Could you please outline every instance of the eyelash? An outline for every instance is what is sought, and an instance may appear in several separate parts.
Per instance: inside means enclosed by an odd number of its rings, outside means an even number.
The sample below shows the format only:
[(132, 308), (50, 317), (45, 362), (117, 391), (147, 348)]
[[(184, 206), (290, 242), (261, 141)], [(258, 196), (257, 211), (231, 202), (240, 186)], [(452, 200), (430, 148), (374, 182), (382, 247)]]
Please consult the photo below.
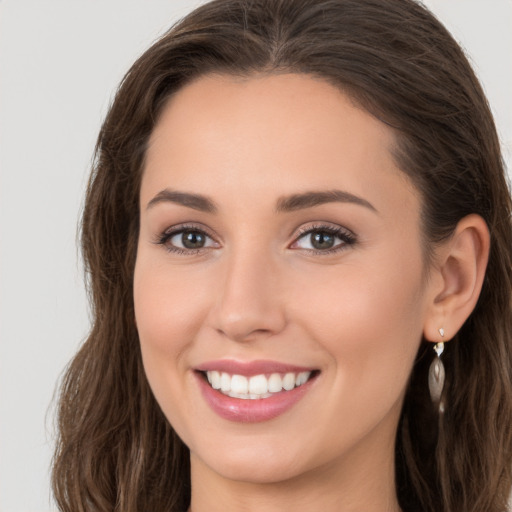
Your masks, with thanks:
[[(323, 224), (319, 224), (300, 229), (293, 243), (294, 244), (301, 239), (312, 233), (319, 232), (334, 236), (342, 241), (330, 249), (323, 250), (317, 249), (301, 249), (311, 254), (320, 255), (322, 256), (334, 254), (344, 250), (349, 246), (354, 245), (357, 241), (356, 235), (346, 228), (338, 227)], [(164, 246), (168, 252), (180, 255), (195, 255), (209, 248), (205, 247), (194, 249), (185, 249), (167, 244), (171, 238), (177, 235), (188, 231), (202, 234), (214, 241), (214, 237), (209, 234), (206, 230), (195, 225), (190, 225), (184, 224), (168, 230), (157, 236), (157, 238), (153, 243)]]
[(170, 229), (157, 236), (157, 238), (154, 242), (155, 244), (164, 246), (168, 252), (180, 255), (195, 255), (207, 248), (189, 249), (184, 249), (179, 247), (167, 245), (171, 238), (179, 234), (187, 231), (192, 232), (200, 233), (213, 240), (214, 238), (203, 228), (193, 225), (184, 224)]
[(330, 255), (347, 249), (347, 247), (355, 244), (357, 240), (355, 234), (349, 230), (340, 226), (336, 227), (323, 224), (318, 224), (299, 229), (299, 232), (295, 239), (294, 244), (299, 240), (313, 233), (318, 232), (324, 233), (337, 238), (341, 240), (341, 243), (336, 244), (335, 246), (327, 250), (313, 249), (303, 249), (311, 254), (320, 255)]

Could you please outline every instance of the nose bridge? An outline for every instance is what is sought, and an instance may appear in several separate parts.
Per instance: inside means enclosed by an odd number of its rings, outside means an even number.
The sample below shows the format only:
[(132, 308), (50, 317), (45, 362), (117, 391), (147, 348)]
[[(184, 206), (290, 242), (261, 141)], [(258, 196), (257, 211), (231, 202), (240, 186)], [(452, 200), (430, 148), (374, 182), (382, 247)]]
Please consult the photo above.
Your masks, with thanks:
[(284, 304), (281, 304), (276, 258), (268, 248), (263, 247), (254, 240), (246, 240), (229, 249), (224, 260), (220, 280), (221, 284), (214, 314), (214, 325), (217, 330), (233, 340), (240, 341), (248, 340), (260, 336), (268, 336), (281, 330), (285, 323)]

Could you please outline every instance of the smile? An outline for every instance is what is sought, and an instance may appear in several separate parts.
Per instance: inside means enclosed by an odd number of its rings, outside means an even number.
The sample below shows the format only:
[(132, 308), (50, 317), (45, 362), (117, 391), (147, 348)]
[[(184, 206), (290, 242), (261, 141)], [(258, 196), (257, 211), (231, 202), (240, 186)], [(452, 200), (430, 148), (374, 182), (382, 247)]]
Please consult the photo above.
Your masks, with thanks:
[(207, 404), (219, 416), (230, 421), (245, 423), (264, 422), (280, 416), (290, 409), (304, 397), (315, 384), (321, 372), (313, 368), (301, 367), (269, 361), (262, 361), (242, 362), (230, 360), (219, 360), (203, 364), (195, 368), (196, 381)]
[(255, 375), (250, 377), (242, 375), (216, 371), (207, 371), (206, 376), (209, 383), (213, 389), (218, 390), (222, 393), (233, 398), (256, 400), (269, 398), (276, 393), (280, 393), (284, 391), (290, 391), (306, 383), (312, 375), (312, 371), (305, 371), (297, 373), (291, 372), (283, 374), (277, 373), (273, 373), (268, 376), (264, 374)]

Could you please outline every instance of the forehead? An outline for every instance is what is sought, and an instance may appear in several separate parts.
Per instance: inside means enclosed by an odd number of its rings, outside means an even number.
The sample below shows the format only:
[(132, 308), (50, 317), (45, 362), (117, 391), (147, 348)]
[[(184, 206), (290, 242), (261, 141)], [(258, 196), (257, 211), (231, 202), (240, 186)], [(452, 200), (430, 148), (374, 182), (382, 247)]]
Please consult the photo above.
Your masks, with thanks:
[[(288, 142), (293, 145), (297, 140), (308, 141), (318, 149), (333, 142), (337, 144), (346, 141), (356, 151), (371, 144), (387, 151), (394, 144), (394, 135), (391, 129), (361, 109), (343, 92), (324, 80), (307, 75), (290, 73), (277, 75), (259, 75), (243, 78), (221, 75), (207, 75), (196, 80), (176, 92), (167, 102), (150, 139), (151, 154), (159, 151), (162, 144), (167, 144), (172, 140), (182, 143), (189, 141), (192, 136), (205, 142), (211, 141), (224, 147), (235, 141), (243, 146), (253, 145), (263, 140), (267, 148), (270, 140), (275, 140), (281, 153), (287, 149), (282, 142)], [(180, 144), (180, 150), (188, 147)]]
[[(348, 96), (327, 82), (307, 75), (283, 74), (239, 78), (215, 75), (203, 77), (180, 89), (166, 104), (150, 139), (142, 187), (142, 202), (165, 187), (179, 187), (201, 193), (216, 191), (221, 195), (234, 194), (244, 201), (244, 192), (250, 192), (251, 197), (264, 194), (274, 195), (320, 188), (342, 188), (359, 195), (373, 195), (387, 190), (414, 195), (414, 189), (405, 176), (397, 167), (391, 151), (395, 143), (394, 133), (391, 129), (354, 104)], [(387, 199), (403, 201), (404, 197), (392, 198)]]

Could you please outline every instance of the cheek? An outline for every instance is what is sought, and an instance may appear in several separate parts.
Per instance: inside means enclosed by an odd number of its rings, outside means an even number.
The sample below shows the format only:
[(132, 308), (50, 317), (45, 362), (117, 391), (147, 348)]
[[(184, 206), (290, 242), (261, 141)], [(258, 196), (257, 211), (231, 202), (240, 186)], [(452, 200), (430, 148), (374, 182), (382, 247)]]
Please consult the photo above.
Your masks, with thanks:
[[(311, 429), (322, 428), (322, 434), (317, 437), (337, 439), (329, 448), (335, 450), (338, 442), (342, 446), (349, 441), (355, 443), (386, 418), (391, 422), (393, 432), (401, 407), (401, 402), (421, 339), (423, 312), (421, 268), (408, 268), (400, 265), (394, 266), (395, 270), (385, 270), (386, 265), (381, 261), (382, 265), (364, 266), (353, 265), (337, 270), (338, 276), (322, 277), (310, 275), (307, 280), (316, 284), (309, 294), (303, 294), (296, 306), (301, 312), (302, 330), (308, 332), (308, 338), (315, 340), (318, 349), (330, 357), (325, 374), (326, 382), (323, 407), (312, 423)], [(347, 436), (338, 436), (341, 425)], [(326, 450), (322, 444), (317, 450)], [(324, 454), (330, 455), (328, 447)]]
[(141, 250), (136, 263), (134, 277), (134, 299), (135, 313), (144, 369), (153, 394), (167, 418), (178, 432), (187, 432), (181, 411), (191, 409), (192, 400), (187, 397), (187, 383), (190, 378), (186, 356), (191, 347), (201, 325), (201, 303), (205, 301), (204, 293), (198, 290), (191, 289), (189, 280), (183, 272), (170, 272), (167, 265), (156, 264)]
[(163, 356), (176, 354), (193, 339), (201, 325), (202, 311), (206, 308), (202, 306), (207, 302), (208, 298), (205, 292), (206, 287), (194, 287), (193, 281), (187, 279), (186, 271), (171, 271), (164, 265), (159, 266), (147, 264), (142, 257), (137, 260), (134, 278), (134, 297), (135, 313), (140, 340), (143, 351), (151, 350), (160, 352)]
[(421, 340), (425, 307), (423, 291), (421, 258), (414, 258), (413, 265), (394, 254), (382, 253), (379, 261), (372, 264), (353, 264), (333, 269), (329, 274), (308, 275), (300, 285), (311, 290), (306, 294), (297, 294), (297, 317), (302, 319), (304, 329), (309, 330), (309, 336), (319, 342), (338, 368), (337, 378), (347, 381), (340, 388), (358, 383), (364, 388), (373, 389), (381, 385), (386, 389), (391, 382), (395, 393), (395, 383), (405, 384)]

